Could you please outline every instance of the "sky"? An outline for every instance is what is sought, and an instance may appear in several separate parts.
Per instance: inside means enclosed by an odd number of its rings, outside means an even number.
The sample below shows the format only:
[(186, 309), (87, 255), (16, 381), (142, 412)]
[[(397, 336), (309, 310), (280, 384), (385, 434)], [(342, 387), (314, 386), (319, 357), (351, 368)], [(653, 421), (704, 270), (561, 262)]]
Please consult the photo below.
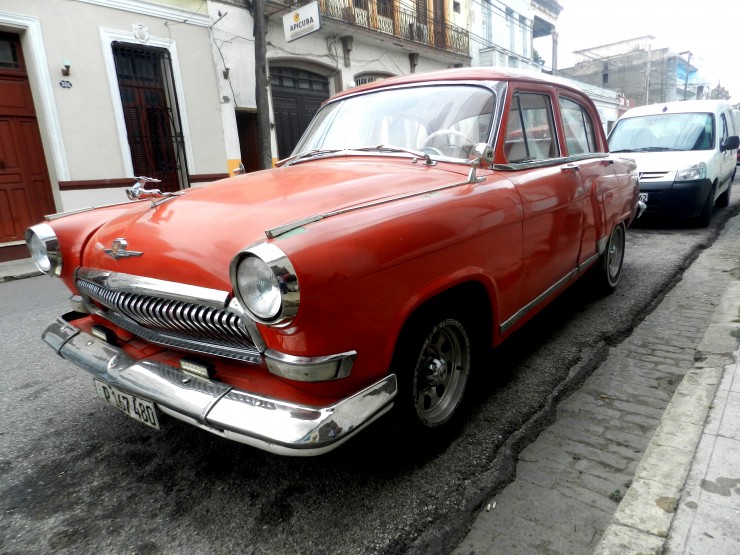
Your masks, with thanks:
[[(575, 57), (571, 52), (648, 35), (654, 36), (653, 49), (668, 47), (677, 52), (692, 51), (691, 65), (698, 68), (699, 75), (708, 80), (713, 89), (719, 83), (730, 92), (732, 104), (740, 102), (740, 49), (738, 42), (740, 36), (740, 1), (736, 0), (557, 0), (563, 8), (555, 25), (559, 34), (558, 68), (570, 67), (575, 64)], [(551, 42), (547, 39), (535, 39), (535, 47), (545, 60), (548, 67), (551, 63)]]

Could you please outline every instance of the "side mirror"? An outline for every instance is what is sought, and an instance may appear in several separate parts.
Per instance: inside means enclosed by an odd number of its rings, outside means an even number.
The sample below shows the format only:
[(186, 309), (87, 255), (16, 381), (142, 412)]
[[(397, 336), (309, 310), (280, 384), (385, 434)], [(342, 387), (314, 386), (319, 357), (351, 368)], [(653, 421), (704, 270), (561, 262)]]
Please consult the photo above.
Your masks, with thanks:
[(479, 143), (474, 145), (468, 156), (468, 162), (476, 163), (485, 169), (490, 168), (493, 163), (493, 148), (486, 143)]
[(720, 146), (720, 150), (724, 152), (724, 151), (738, 149), (740, 146), (740, 136), (735, 135), (733, 136), (729, 136), (722, 142)]

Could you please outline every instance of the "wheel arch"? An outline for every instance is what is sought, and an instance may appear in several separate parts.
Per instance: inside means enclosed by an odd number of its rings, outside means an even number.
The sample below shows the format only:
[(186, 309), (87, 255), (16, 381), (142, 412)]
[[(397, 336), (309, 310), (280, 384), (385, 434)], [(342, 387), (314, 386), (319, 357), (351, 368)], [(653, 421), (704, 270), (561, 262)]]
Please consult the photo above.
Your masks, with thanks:
[(395, 340), (392, 360), (396, 361), (404, 346), (404, 340), (418, 322), (431, 313), (451, 307), (453, 311), (463, 311), (467, 317), (471, 318), (471, 324), (474, 329), (468, 330), (482, 346), (490, 346), (494, 339), (493, 332), (495, 328), (495, 293), (481, 281), (476, 279), (469, 280), (457, 283), (426, 297), (419, 299), (406, 314)]

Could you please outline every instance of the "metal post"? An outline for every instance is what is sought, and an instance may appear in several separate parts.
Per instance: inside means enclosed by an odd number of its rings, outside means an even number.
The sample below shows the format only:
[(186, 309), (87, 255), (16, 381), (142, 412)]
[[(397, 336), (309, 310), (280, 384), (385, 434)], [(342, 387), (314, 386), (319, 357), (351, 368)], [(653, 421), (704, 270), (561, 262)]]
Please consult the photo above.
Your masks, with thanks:
[(272, 167), (271, 133), (270, 122), (270, 114), (268, 96), (268, 71), (266, 55), (266, 31), (267, 23), (264, 10), (265, 0), (256, 0), (253, 4), (255, 46), (255, 90), (257, 114), (258, 142), (260, 165), (264, 170)]
[(688, 58), (685, 76), (683, 100), (687, 100), (687, 90), (688, 80), (690, 68), (690, 62), (692, 54), (691, 51), (684, 51), (686, 52), (682, 52), (678, 55), (681, 55), (688, 54)]

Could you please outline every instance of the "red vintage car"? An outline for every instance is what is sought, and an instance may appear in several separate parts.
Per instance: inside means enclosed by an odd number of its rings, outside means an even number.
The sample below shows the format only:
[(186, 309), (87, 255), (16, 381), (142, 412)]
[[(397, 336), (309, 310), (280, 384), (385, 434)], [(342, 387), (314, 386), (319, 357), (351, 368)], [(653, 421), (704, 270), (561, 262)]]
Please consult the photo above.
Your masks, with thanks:
[(588, 270), (606, 292), (616, 287), (622, 270), (626, 229), (640, 210), (634, 162), (609, 155), (596, 108), (582, 91), (545, 75), (480, 68), (468, 68), (389, 79), (340, 93), (325, 103), (291, 156), (272, 169), (174, 193), (161, 193), (145, 183), (130, 189), (130, 203), (50, 218), (27, 231), (27, 243), (39, 268), (63, 280), (72, 293), (72, 311), (49, 326), (42, 336), (61, 356), (93, 374), (89, 390), (141, 422), (157, 428), (163, 413), (218, 435), (281, 454), (314, 455), (330, 451), (391, 410), (401, 434), (420, 442), (436, 442), (457, 421), (471, 373), (479, 371), (486, 355)]

